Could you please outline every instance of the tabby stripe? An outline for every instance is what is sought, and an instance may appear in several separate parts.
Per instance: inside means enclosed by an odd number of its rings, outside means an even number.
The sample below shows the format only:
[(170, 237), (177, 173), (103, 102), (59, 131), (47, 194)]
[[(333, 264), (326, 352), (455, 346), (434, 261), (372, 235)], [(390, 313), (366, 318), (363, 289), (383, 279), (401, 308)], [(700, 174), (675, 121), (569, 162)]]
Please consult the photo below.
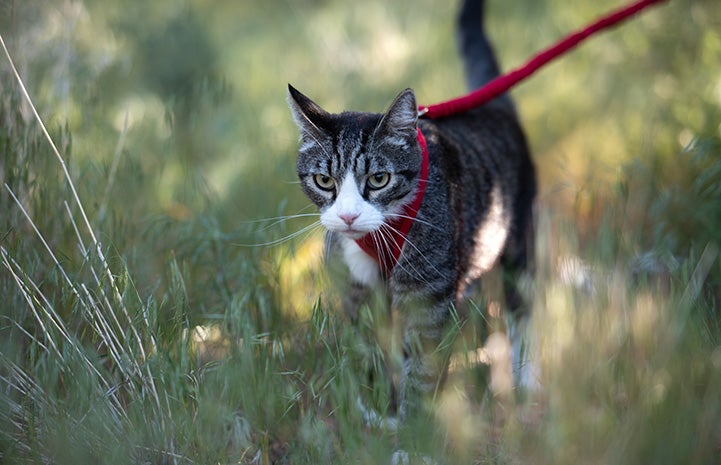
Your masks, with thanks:
[[(383, 197), (388, 201), (400, 200), (409, 195), (412, 191), (410, 189), (406, 189), (399, 192), (392, 190), (388, 192), (385, 192)], [(364, 190), (364, 194), (363, 195), (367, 200), (371, 189), (366, 186)]]
[(414, 180), (417, 177), (418, 173), (414, 171), (408, 170), (402, 170), (395, 173), (407, 179), (406, 180), (410, 182)]
[(333, 172), (342, 172), (341, 168), (342, 166), (342, 158), (340, 153), (339, 142), (340, 135), (334, 132), (332, 135), (332, 146), (333, 164), (333, 168), (334, 168)]

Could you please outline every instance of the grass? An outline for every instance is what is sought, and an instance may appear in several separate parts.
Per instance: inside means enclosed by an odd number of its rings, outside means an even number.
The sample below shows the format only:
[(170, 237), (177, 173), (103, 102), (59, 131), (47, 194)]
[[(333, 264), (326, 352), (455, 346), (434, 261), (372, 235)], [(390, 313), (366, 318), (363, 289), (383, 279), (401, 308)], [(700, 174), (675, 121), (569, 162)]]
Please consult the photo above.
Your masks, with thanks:
[[(357, 4), (273, 1), (234, 7), (194, 1), (179, 11), (174, 2), (156, 2), (143, 13), (91, 0), (52, 8), (40, 2), (9, 2), (0, 29), (39, 115), (34, 116), (5, 56), (0, 67), (0, 297), (0, 463), (224, 463), (387, 463), (397, 441), (393, 433), (365, 426), (355, 403), (359, 395), (382, 411), (388, 403), (388, 379), (367, 384), (364, 373), (379, 366), (383, 351), (398, 366), (397, 338), (381, 310), (365, 308), (359, 332), (336, 309), (340, 296), (319, 259), (322, 246), (319, 230), (265, 247), (310, 225), (312, 211), (292, 181), (296, 133), (284, 105), (283, 89), (289, 80), (330, 108), (382, 109), (398, 90), (412, 84), (425, 103), (462, 93), (458, 62), (452, 49), (452, 9), (432, 1)], [(711, 464), (721, 457), (721, 178), (721, 135), (719, 131), (719, 14), (712, 1), (677, 1), (596, 39), (514, 91), (541, 173), (535, 282), (528, 288), (535, 314), (530, 342), (541, 373), (542, 390), (517, 396), (502, 394), (503, 352), (491, 351), (504, 322), (489, 304), (497, 277), (489, 276), (489, 293), (470, 305), (470, 320), (458, 319), (445, 342), (454, 369), (430, 412), (430, 428), (413, 429), (419, 449), (448, 464), (680, 463)], [(534, 50), (601, 13), (606, 7), (547, 0), (520, 10), (505, 2), (489, 2), (492, 34), (505, 64), (517, 65)], [(197, 48), (166, 48), (176, 38)], [(365, 343), (361, 331), (377, 333), (376, 343)]]

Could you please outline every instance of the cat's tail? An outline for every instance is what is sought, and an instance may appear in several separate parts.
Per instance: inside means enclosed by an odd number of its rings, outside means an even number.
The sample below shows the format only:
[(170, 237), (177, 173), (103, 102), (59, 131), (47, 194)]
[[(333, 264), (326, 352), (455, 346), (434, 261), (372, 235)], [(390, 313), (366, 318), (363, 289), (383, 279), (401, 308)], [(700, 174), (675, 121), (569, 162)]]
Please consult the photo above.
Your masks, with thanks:
[[(457, 19), (457, 42), (464, 65), (466, 81), (470, 90), (474, 90), (481, 87), (493, 79), (499, 76), (499, 66), (493, 49), (486, 35), (484, 27), (484, 8), (485, 0), (463, 0)], [(506, 95), (502, 99), (511, 102)]]

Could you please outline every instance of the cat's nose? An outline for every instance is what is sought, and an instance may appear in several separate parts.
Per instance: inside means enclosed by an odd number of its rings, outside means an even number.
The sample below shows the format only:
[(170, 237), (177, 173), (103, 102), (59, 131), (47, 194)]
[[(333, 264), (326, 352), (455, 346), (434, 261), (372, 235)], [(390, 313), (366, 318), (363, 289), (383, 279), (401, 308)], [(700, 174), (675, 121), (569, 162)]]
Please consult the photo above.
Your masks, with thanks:
[(353, 223), (360, 215), (357, 213), (343, 213), (338, 215), (341, 220), (349, 226), (353, 224)]

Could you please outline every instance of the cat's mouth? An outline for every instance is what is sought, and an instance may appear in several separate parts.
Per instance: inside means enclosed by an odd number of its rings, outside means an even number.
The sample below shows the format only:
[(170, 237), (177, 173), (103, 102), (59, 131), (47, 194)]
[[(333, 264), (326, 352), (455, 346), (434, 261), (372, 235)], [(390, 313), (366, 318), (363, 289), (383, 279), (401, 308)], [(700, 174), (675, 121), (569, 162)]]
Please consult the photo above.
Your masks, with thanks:
[(329, 231), (333, 233), (342, 235), (350, 239), (356, 240), (360, 238), (373, 231), (372, 229), (354, 224), (346, 225), (348, 224), (339, 224), (336, 222), (330, 224), (324, 223), (325, 228)]
[(359, 239), (369, 233), (371, 231), (361, 230), (355, 229), (349, 226), (348, 228), (337, 231), (338, 232), (349, 238), (354, 240)]

